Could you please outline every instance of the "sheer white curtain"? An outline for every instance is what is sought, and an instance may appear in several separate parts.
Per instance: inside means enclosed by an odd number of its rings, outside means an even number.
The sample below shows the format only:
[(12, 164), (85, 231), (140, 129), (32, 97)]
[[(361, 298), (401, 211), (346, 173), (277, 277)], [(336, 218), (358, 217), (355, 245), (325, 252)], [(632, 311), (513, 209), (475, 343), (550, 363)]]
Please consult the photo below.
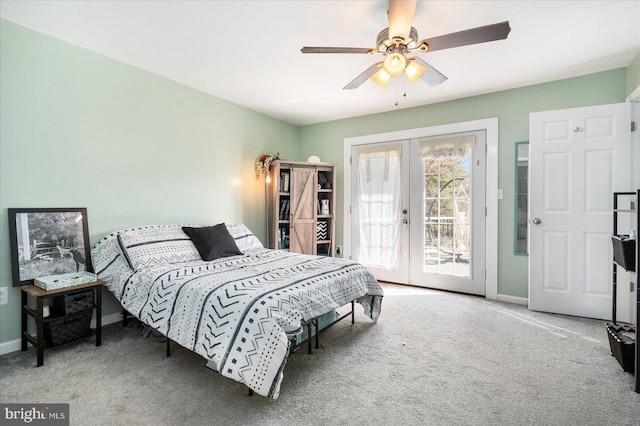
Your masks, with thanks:
[(463, 136), (450, 138), (430, 140), (422, 140), (418, 142), (418, 152), (421, 158), (424, 160), (428, 158), (433, 159), (439, 159), (455, 157), (462, 157), (466, 156), (468, 152), (474, 148), (475, 144), (475, 135), (469, 135), (467, 136)]
[(372, 147), (357, 149), (357, 156), (359, 177), (358, 181), (359, 191), (358, 203), (359, 221), (359, 262), (365, 265), (383, 269), (398, 268), (400, 256), (401, 196), (401, 161), (402, 149), (401, 145), (386, 145), (382, 147)]

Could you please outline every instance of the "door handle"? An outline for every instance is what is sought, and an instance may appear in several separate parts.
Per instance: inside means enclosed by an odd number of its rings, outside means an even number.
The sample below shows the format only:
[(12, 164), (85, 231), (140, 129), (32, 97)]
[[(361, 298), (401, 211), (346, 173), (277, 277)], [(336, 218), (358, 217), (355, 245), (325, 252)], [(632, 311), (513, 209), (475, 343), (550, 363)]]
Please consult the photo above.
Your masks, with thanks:
[(532, 222), (534, 225), (538, 225), (542, 223), (541, 219), (537, 218), (534, 218), (532, 221)]

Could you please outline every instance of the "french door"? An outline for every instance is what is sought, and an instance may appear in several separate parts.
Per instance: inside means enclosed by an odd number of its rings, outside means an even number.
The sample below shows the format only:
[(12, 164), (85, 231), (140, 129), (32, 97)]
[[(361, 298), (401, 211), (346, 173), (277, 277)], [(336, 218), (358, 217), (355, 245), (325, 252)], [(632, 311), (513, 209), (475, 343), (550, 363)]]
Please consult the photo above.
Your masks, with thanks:
[(381, 143), (353, 145), (351, 155), (352, 257), (368, 267), (379, 280), (436, 288), (474, 294), (485, 294), (484, 276), (485, 260), (485, 131), (477, 131)]
[(409, 223), (408, 211), (409, 205), (409, 169), (408, 140), (357, 146), (352, 148), (352, 208), (352, 227), (353, 233), (352, 258), (368, 267), (378, 280), (400, 283), (409, 283), (409, 233), (407, 227)]

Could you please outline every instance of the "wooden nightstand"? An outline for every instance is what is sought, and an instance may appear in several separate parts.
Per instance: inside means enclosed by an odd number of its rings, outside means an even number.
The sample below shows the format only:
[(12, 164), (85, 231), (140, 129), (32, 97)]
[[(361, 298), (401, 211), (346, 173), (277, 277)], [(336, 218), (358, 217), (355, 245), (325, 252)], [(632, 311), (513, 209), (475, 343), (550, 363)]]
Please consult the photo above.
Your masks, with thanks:
[[(44, 324), (57, 319), (64, 318), (64, 316), (55, 316), (44, 317), (43, 312), (44, 300), (58, 296), (75, 294), (90, 289), (94, 291), (94, 300), (93, 309), (96, 313), (96, 325), (95, 329), (96, 341), (96, 346), (101, 346), (101, 342), (102, 288), (104, 281), (97, 281), (95, 282), (59, 289), (47, 291), (33, 285), (22, 286), (22, 351), (27, 351), (27, 342), (32, 343), (37, 349), (37, 367), (44, 365), (44, 351), (45, 347), (44, 332)], [(36, 335), (34, 336), (28, 333), (28, 316), (34, 318), (36, 326)], [(33, 309), (28, 306), (28, 299), (30, 295), (36, 299), (36, 310)]]

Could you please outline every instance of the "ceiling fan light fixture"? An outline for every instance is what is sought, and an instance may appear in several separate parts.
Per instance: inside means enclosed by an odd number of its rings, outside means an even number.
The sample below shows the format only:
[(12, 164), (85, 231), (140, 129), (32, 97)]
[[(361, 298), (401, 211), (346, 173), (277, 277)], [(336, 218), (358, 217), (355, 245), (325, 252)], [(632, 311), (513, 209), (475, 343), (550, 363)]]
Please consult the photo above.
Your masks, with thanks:
[(405, 39), (398, 37), (392, 39), (389, 35), (389, 28), (386, 28), (379, 32), (376, 43), (378, 52), (384, 53), (393, 48), (403, 47), (405, 49), (412, 50), (418, 47), (418, 35), (417, 30), (412, 26), (408, 37)]
[(422, 75), (426, 72), (427, 68), (419, 64), (414, 60), (410, 60), (406, 68), (405, 73), (410, 82), (413, 84), (420, 79)]
[(414, 49), (414, 50), (418, 50), (422, 52), (422, 53), (426, 53), (429, 49), (429, 48), (428, 44), (423, 41), (420, 41)]
[(382, 66), (371, 78), (372, 81), (378, 85), (383, 88), (387, 87), (391, 78), (391, 75), (389, 75)]
[(406, 58), (402, 54), (398, 53), (392, 53), (387, 56), (384, 62), (383, 69), (391, 76), (397, 76), (402, 74), (405, 70), (407, 66)]
[(413, 27), (411, 27), (411, 30), (408, 38), (404, 40), (407, 49), (411, 50), (416, 48), (418, 45), (418, 35), (417, 30)]
[(389, 48), (393, 46), (394, 44), (389, 38), (389, 30), (390, 29), (386, 28), (379, 32), (379, 33), (377, 37), (377, 50), (382, 53), (386, 52)]

